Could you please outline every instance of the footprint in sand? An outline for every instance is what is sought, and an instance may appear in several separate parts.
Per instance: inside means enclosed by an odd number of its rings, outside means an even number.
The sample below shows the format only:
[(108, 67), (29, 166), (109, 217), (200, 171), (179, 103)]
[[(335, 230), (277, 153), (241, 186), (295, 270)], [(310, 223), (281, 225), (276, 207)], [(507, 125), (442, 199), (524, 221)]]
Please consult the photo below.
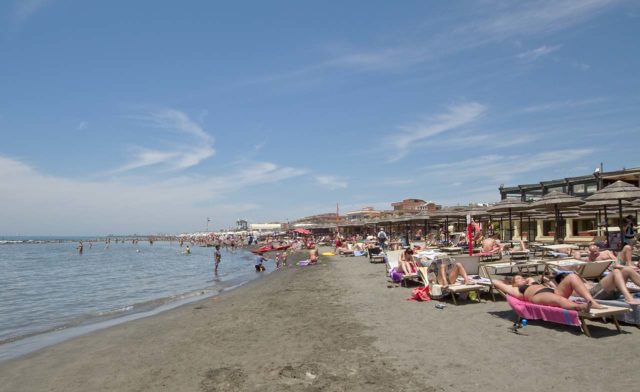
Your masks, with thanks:
[(216, 392), (220, 391), (231, 392), (244, 391), (244, 384), (246, 377), (245, 373), (239, 368), (226, 368), (210, 369), (206, 372), (202, 381), (201, 382), (201, 390), (204, 392)]

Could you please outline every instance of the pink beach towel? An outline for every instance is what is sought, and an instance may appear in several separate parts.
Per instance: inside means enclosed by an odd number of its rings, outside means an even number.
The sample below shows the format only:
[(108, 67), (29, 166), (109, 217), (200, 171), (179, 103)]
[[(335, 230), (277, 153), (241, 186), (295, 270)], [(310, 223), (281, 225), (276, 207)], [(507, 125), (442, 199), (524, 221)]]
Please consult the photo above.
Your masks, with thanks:
[(572, 310), (567, 310), (562, 308), (536, 304), (518, 299), (510, 295), (507, 295), (507, 300), (509, 304), (516, 313), (519, 316), (526, 319), (535, 320), (541, 319), (547, 321), (566, 325), (579, 326), (581, 325), (577, 312)]

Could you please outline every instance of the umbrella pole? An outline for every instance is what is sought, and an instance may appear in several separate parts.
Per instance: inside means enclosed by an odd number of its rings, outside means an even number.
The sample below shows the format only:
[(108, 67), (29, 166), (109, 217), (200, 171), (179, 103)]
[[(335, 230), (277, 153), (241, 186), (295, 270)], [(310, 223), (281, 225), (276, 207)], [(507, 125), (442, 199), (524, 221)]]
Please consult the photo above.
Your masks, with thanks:
[(556, 224), (554, 236), (555, 238), (554, 243), (558, 243), (559, 241), (559, 209), (557, 203), (555, 206), (555, 222)]
[(449, 240), (448, 223), (448, 216), (445, 216), (445, 244), (449, 245)]
[(523, 240), (523, 227), (522, 212), (520, 212), (520, 240), (524, 241)]
[[(623, 235), (622, 230), (623, 221), (622, 206), (622, 199), (618, 199), (619, 218), (619, 227), (621, 235), (621, 236)], [(622, 237), (621, 238), (622, 240)]]
[(508, 211), (509, 213), (509, 241), (512, 241), (513, 239), (513, 232), (512, 215), (512, 211), (510, 207)]
[(424, 222), (424, 227), (423, 234), (425, 238), (425, 246), (426, 244), (428, 233), (428, 220), (425, 219)]
[(607, 248), (609, 248), (610, 247), (609, 238), (608, 223), (607, 208), (608, 207), (604, 206), (604, 210), (605, 228), (605, 232)]

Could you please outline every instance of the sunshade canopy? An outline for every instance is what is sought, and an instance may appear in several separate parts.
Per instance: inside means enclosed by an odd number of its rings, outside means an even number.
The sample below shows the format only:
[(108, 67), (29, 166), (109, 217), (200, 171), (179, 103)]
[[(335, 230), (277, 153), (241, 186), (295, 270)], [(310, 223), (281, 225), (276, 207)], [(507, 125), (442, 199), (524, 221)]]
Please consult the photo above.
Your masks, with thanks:
[(554, 191), (545, 195), (540, 199), (532, 203), (532, 207), (538, 209), (555, 209), (553, 208), (580, 206), (578, 205), (584, 204), (584, 201), (576, 197), (567, 194), (562, 192)]
[(584, 200), (589, 201), (609, 201), (611, 205), (618, 205), (617, 200), (631, 200), (640, 199), (640, 188), (620, 180), (598, 191)]

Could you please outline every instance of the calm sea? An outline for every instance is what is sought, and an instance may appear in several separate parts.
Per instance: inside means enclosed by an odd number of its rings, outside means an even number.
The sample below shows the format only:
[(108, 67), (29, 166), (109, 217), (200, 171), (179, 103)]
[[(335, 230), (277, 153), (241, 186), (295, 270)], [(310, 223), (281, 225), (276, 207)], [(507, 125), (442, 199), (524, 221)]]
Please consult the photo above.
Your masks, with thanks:
[[(63, 330), (87, 330), (87, 326), (93, 324), (114, 324), (114, 320), (131, 318), (135, 314), (149, 313), (155, 310), (191, 300), (213, 295), (258, 277), (253, 267), (254, 256), (246, 250), (222, 251), (222, 260), (217, 278), (213, 273), (213, 248), (191, 246), (191, 255), (185, 255), (178, 243), (156, 242), (152, 245), (145, 241), (137, 244), (112, 242), (107, 248), (103, 242), (93, 243), (92, 247), (85, 243), (83, 255), (77, 254), (75, 242), (53, 243), (14, 243), (18, 239), (0, 238), (0, 352), (24, 340), (36, 340)], [(29, 343), (28, 347), (38, 348), (43, 345)]]

